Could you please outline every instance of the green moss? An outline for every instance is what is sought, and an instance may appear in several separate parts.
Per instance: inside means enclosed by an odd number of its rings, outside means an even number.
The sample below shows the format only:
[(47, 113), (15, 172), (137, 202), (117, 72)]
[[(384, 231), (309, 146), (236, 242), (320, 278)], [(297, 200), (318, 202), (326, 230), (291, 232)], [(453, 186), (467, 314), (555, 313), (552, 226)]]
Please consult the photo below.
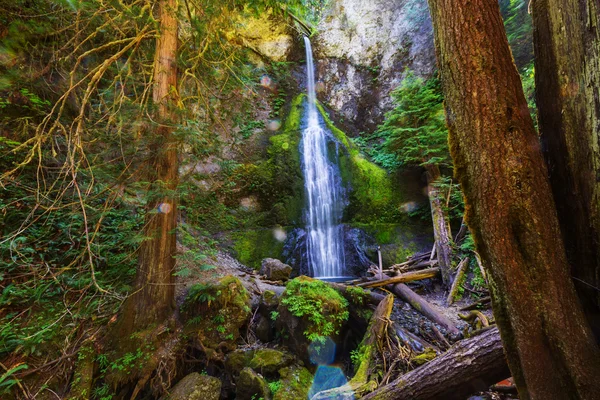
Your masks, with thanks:
[(414, 357), (413, 357), (411, 361), (417, 366), (423, 365), (424, 364), (434, 359), (437, 355), (437, 353), (431, 348), (426, 348), (424, 352), (419, 354)]
[(250, 361), (249, 366), (262, 374), (273, 375), (280, 369), (289, 365), (294, 360), (289, 354), (274, 349), (264, 348), (256, 351)]
[(240, 335), (240, 328), (248, 319), (250, 315), (250, 300), (247, 292), (238, 278), (233, 276), (226, 276), (215, 284), (196, 284), (191, 287), (182, 307), (182, 315), (185, 324), (184, 333), (191, 335), (196, 335), (205, 348), (216, 349), (224, 343), (229, 343), (232, 348)]
[(310, 387), (312, 386), (313, 378), (312, 374), (304, 367), (294, 366), (280, 369), (281, 388), (274, 394), (273, 400), (288, 400), (307, 399)]
[(369, 299), (369, 293), (363, 289), (359, 287), (352, 286), (348, 286), (345, 292), (348, 297), (353, 304), (359, 306), (366, 305)]
[(319, 103), (318, 108), (328, 128), (340, 143), (345, 147), (345, 151), (340, 152), (339, 163), (343, 183), (352, 189), (349, 196), (349, 204), (345, 211), (345, 219), (358, 222), (392, 221), (401, 219), (399, 207), (403, 200), (402, 193), (394, 187), (391, 177), (384, 169), (371, 162), (362, 155), (359, 150), (348, 138), (345, 133), (335, 126), (321, 105)]
[(348, 301), (335, 290), (325, 283), (305, 276), (301, 276), (288, 282), (286, 289), (281, 298), (281, 304), (293, 315), (300, 318), (305, 318), (308, 322), (308, 327), (304, 333), (308, 340), (312, 342), (319, 342), (323, 343), (326, 337), (337, 334), (342, 325), (349, 318), (348, 305)]
[(284, 242), (275, 238), (272, 229), (250, 229), (246, 230), (228, 233), (233, 243), (233, 249), (238, 260), (243, 264), (255, 269), (259, 269), (264, 258), (272, 258), (281, 259), (283, 250)]

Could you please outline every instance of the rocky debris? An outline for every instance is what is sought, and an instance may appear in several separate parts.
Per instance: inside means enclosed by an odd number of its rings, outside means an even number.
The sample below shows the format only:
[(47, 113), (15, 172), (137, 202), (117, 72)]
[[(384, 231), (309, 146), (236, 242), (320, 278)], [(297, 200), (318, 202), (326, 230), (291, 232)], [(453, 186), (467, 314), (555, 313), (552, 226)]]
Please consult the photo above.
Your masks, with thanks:
[(275, 281), (287, 281), (289, 278), (292, 271), (292, 267), (284, 263), (279, 260), (271, 258), (264, 258), (262, 262), (261, 268), (259, 272), (261, 275), (265, 275), (268, 280)]
[(162, 397), (161, 400), (219, 400), (221, 389), (221, 381), (217, 378), (206, 375), (202, 375), (196, 372), (193, 372), (182, 379), (170, 390), (168, 395)]
[(250, 368), (246, 367), (241, 372), (236, 383), (236, 400), (254, 400), (258, 399), (269, 400), (271, 399), (269, 386), (263, 376), (259, 374)]

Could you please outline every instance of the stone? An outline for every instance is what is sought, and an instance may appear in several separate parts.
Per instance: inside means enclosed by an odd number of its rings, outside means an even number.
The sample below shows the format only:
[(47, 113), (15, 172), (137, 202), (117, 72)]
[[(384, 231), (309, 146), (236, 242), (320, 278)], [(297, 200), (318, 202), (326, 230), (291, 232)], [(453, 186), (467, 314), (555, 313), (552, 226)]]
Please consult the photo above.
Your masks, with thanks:
[(254, 400), (258, 399), (269, 400), (271, 399), (269, 386), (264, 378), (259, 374), (250, 368), (244, 368), (241, 372), (236, 383), (236, 400)]
[(430, 77), (435, 69), (435, 55), (433, 41), (433, 30), (426, 0), (389, 1), (385, 0), (333, 0), (329, 2), (317, 29), (319, 34), (314, 40), (313, 47), (316, 53), (317, 65), (317, 77), (323, 84), (322, 99), (343, 118), (356, 126), (359, 131), (369, 131), (382, 121), (385, 112), (392, 108), (390, 91), (399, 85), (407, 68), (414, 71), (417, 76)]
[(258, 322), (255, 329), (255, 333), (257, 337), (261, 342), (266, 343), (271, 341), (275, 339), (274, 331), (273, 327), (269, 318), (260, 314)]
[(257, 350), (256, 351), (249, 364), (251, 368), (267, 376), (276, 376), (279, 370), (284, 367), (289, 366), (294, 360), (292, 356), (287, 353), (273, 349), (266, 348)]
[(255, 352), (255, 350), (247, 350), (239, 349), (232, 352), (228, 353), (225, 359), (224, 364), (227, 371), (231, 374), (235, 376), (239, 375), (242, 370), (247, 367)]
[(195, 372), (188, 375), (181, 380), (170, 390), (168, 394), (162, 397), (161, 400), (219, 400), (221, 388), (221, 381), (217, 378), (206, 375), (202, 375), (196, 372)]
[(260, 274), (265, 275), (269, 280), (278, 281), (284, 281), (288, 280), (292, 271), (292, 267), (284, 263), (279, 260), (271, 258), (266, 258), (262, 260)]
[(307, 399), (309, 391), (312, 385), (313, 377), (311, 373), (306, 368), (298, 366), (290, 366), (279, 370), (281, 384), (279, 390), (273, 395), (273, 400), (288, 400)]

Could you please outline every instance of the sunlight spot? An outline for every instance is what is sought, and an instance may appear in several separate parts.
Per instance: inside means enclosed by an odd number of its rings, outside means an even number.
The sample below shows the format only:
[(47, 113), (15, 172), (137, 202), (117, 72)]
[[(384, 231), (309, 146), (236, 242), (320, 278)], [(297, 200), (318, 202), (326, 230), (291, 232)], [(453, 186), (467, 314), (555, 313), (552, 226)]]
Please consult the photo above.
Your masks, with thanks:
[(172, 206), (168, 203), (160, 203), (157, 208), (158, 212), (163, 214), (167, 214), (171, 212)]

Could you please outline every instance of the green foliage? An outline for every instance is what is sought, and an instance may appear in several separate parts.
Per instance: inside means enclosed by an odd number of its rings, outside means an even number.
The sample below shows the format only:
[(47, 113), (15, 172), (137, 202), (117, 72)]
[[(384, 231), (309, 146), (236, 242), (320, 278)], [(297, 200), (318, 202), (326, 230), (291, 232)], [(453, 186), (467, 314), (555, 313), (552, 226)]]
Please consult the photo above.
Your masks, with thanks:
[(270, 317), (272, 321), (276, 321), (279, 316), (279, 312), (275, 311), (272, 311), (270, 315)]
[(508, 40), (511, 48), (516, 65), (521, 72), (528, 68), (533, 62), (534, 53), (533, 50), (533, 36), (532, 19), (529, 13), (530, 2), (527, 0), (500, 0), (500, 8), (503, 18)]
[(347, 300), (340, 295), (337, 291), (321, 281), (302, 276), (292, 280), (287, 283), (285, 291), (281, 299), (281, 304), (287, 308), (294, 316), (301, 318), (306, 318), (310, 324), (304, 334), (311, 342), (323, 343), (327, 337), (338, 333), (342, 325), (349, 318), (348, 305)]
[(425, 166), (429, 165), (446, 166), (451, 166), (447, 140), (447, 131), (443, 106), (443, 97), (439, 80), (433, 77), (426, 81), (409, 71), (400, 86), (392, 92), (395, 108), (387, 113), (383, 123), (366, 141), (374, 144), (369, 152), (374, 161), (390, 170), (396, 169), (402, 165), (416, 165)]
[(5, 371), (0, 377), (0, 394), (7, 395), (11, 393), (12, 388), (21, 381), (13, 375), (19, 371), (24, 370), (29, 368), (27, 364), (19, 364)]
[(274, 395), (280, 390), (282, 386), (282, 383), (279, 379), (278, 381), (270, 382), (268, 382), (268, 386), (272, 395)]

